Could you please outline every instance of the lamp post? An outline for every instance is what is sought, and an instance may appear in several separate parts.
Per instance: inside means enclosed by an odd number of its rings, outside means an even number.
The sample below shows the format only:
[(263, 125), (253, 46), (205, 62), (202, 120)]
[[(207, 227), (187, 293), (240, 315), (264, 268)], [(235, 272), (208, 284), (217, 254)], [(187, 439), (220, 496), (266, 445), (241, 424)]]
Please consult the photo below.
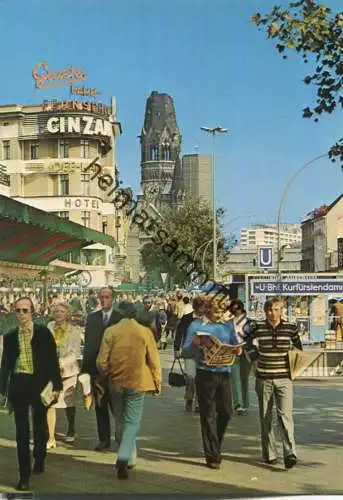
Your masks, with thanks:
[(217, 238), (216, 232), (217, 228), (216, 219), (216, 214), (215, 191), (215, 140), (216, 134), (227, 133), (228, 129), (218, 126), (213, 128), (205, 127), (200, 127), (202, 131), (203, 131), (212, 135), (212, 196), (213, 218), (213, 281), (216, 282), (216, 272), (217, 250)]
[(277, 217), (277, 273), (280, 278), (280, 272), (281, 250), (281, 214), (284, 202), (287, 196), (290, 187), (294, 180), (309, 166), (319, 160), (328, 157), (328, 153), (324, 153), (314, 158), (300, 167), (292, 176), (287, 183), (284, 189), (280, 200)]

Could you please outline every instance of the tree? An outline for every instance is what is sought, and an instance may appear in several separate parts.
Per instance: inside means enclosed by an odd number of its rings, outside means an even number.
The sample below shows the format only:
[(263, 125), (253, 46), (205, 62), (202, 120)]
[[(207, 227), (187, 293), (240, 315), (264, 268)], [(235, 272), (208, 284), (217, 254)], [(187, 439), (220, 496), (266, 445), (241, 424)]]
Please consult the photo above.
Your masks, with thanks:
[[(201, 245), (204, 245), (197, 253), (195, 266), (198, 271), (202, 269), (210, 276), (212, 275), (212, 263), (213, 247), (211, 243), (213, 231), (213, 224), (212, 211), (209, 205), (201, 201), (187, 201), (182, 208), (169, 210), (164, 215), (160, 225), (167, 235), (158, 245), (154, 239), (145, 244), (141, 251), (142, 261), (147, 274), (146, 278), (151, 284), (152, 280), (157, 286), (161, 285), (160, 272), (168, 273), (169, 279), (169, 285), (177, 283), (181, 285), (190, 280), (189, 267), (193, 261), (194, 256)], [(217, 222), (218, 262), (222, 259), (225, 252), (225, 238), (221, 231), (221, 220), (225, 212), (221, 207), (217, 212)], [(204, 269), (202, 265), (202, 259), (207, 242), (209, 242), (204, 261)], [(189, 258), (184, 257), (180, 258), (180, 254), (186, 254)]]
[[(313, 0), (301, 0), (290, 3), (287, 9), (276, 5), (269, 14), (263, 16), (257, 12), (250, 20), (267, 33), (268, 38), (277, 40), (276, 48), (287, 60), (287, 51), (295, 51), (301, 55), (306, 64), (310, 62), (312, 66), (311, 70), (304, 80), (305, 85), (314, 85), (316, 92), (316, 105), (303, 108), (303, 117), (313, 119), (316, 123), (322, 114), (326, 113), (331, 114), (338, 108), (343, 108), (342, 86), (343, 82), (343, 61), (342, 57), (343, 45), (343, 12), (334, 14), (330, 8)], [(340, 138), (329, 150), (329, 156), (334, 162), (337, 157), (343, 162), (343, 138)]]

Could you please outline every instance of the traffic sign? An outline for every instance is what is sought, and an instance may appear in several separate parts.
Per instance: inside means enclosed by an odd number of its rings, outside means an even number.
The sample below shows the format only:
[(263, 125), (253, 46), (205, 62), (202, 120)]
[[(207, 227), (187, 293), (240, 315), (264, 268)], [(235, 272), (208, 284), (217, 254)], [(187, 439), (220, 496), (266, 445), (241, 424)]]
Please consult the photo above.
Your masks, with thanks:
[(273, 248), (271, 247), (259, 247), (258, 250), (258, 267), (262, 269), (272, 269), (273, 267)]

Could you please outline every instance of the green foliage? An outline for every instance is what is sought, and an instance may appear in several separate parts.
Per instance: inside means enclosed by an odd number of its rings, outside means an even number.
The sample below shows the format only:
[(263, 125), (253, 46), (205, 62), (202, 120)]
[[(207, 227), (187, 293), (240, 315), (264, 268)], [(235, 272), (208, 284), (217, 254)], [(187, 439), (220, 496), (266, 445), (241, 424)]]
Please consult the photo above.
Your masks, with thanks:
[[(204, 268), (202, 268), (202, 262), (206, 243), (211, 241), (213, 233), (213, 218), (212, 211), (208, 204), (200, 201), (188, 201), (181, 209), (173, 209), (165, 213), (161, 225), (168, 235), (160, 245), (153, 242), (149, 242), (142, 248), (141, 253), (142, 261), (147, 274), (147, 280), (153, 282), (157, 285), (162, 283), (157, 283), (160, 279), (160, 273), (168, 273), (169, 279), (168, 285), (175, 283), (182, 284), (189, 279), (187, 276), (187, 263), (185, 260), (181, 261), (175, 261), (175, 255), (179, 252), (185, 252), (192, 258), (201, 245), (204, 246), (197, 252), (196, 259), (196, 266), (199, 271), (203, 269), (211, 276), (213, 248), (211, 243), (208, 245), (204, 261)], [(220, 230), (221, 219), (225, 213), (224, 209), (217, 209), (217, 221), (218, 260), (219, 262), (225, 252), (225, 240)], [(172, 246), (178, 250), (172, 256), (168, 250)]]
[[(268, 37), (277, 40), (276, 48), (285, 60), (289, 50), (295, 51), (301, 55), (305, 63), (311, 62), (311, 70), (304, 80), (304, 84), (315, 86), (316, 96), (316, 105), (303, 108), (303, 117), (313, 119), (316, 123), (323, 113), (331, 114), (338, 108), (343, 108), (342, 86), (343, 82), (343, 61), (342, 57), (343, 45), (343, 12), (334, 14), (330, 8), (313, 0), (301, 0), (290, 3), (288, 8), (275, 6), (268, 15), (255, 14), (250, 21), (266, 32)], [(343, 162), (343, 138), (341, 138), (329, 149), (329, 155), (334, 162), (337, 156)]]

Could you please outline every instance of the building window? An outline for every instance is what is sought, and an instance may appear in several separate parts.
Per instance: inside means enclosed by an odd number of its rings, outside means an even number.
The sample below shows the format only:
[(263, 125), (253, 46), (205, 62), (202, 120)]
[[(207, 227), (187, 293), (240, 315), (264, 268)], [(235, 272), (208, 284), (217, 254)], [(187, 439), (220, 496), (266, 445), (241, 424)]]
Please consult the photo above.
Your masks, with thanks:
[(82, 211), (81, 217), (82, 225), (86, 227), (90, 227), (90, 211)]
[(107, 218), (105, 218), (104, 220), (103, 218), (102, 225), (102, 232), (106, 234), (107, 234), (107, 230), (108, 226)]
[(69, 145), (68, 141), (64, 140), (60, 140), (59, 145), (59, 158), (69, 158)]
[(63, 196), (68, 196), (69, 194), (69, 175), (67, 174), (61, 174), (60, 177), (60, 195)]
[(151, 160), (154, 161), (159, 159), (158, 148), (156, 145), (152, 145), (151, 148)]
[(89, 141), (87, 140), (83, 140), (83, 138), (80, 142), (80, 157), (83, 158), (87, 159), (90, 157), (89, 154)]
[(3, 142), (3, 160), (10, 160), (10, 141), (6, 140), (4, 141)]
[(171, 160), (171, 152), (170, 145), (168, 144), (164, 144), (163, 147), (163, 159), (169, 161)]
[(30, 143), (30, 159), (33, 160), (39, 159), (39, 143), (36, 141)]
[(90, 194), (90, 174), (81, 174), (81, 178), (82, 194), (84, 196), (89, 196)]

